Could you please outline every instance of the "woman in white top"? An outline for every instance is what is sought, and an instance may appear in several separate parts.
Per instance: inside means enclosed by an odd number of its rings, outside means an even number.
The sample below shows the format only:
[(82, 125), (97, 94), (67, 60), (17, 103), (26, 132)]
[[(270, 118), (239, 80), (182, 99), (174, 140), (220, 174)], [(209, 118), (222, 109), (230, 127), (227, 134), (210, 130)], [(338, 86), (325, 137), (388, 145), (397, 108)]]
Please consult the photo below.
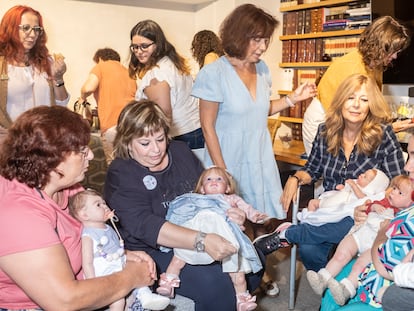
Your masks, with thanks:
[(129, 73), (132, 78), (140, 79), (136, 95), (136, 99), (148, 98), (158, 104), (172, 121), (171, 136), (175, 139), (185, 141), (191, 149), (198, 149), (204, 147), (204, 140), (200, 124), (198, 109), (198, 100), (191, 96), (193, 81), (190, 73), (190, 69), (186, 63), (185, 59), (177, 53), (175, 48), (166, 38), (160, 26), (155, 22), (151, 20), (144, 20), (135, 25), (132, 29), (130, 34), (131, 44), (130, 46), (131, 52), (129, 67)]
[(0, 25), (0, 66), (1, 70), (0, 89), (0, 127), (7, 128), (23, 112), (36, 106), (45, 105), (59, 105), (66, 106), (69, 100), (69, 96), (65, 88), (63, 78), (66, 68), (62, 55), (56, 55), (52, 58), (46, 46), (47, 36), (43, 26), (42, 17), (39, 12), (28, 6), (17, 5), (9, 9), (2, 18)]

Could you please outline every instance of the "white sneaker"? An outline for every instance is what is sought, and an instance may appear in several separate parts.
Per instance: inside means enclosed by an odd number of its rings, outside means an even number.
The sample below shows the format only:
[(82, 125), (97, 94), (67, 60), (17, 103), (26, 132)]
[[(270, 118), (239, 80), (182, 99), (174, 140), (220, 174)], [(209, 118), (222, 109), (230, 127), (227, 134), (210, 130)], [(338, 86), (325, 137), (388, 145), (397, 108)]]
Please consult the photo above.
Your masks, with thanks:
[(279, 295), (280, 290), (276, 282), (274, 281), (270, 281), (265, 284), (265, 291), (267, 296), (271, 297), (275, 297)]
[(164, 310), (170, 303), (170, 299), (167, 297), (153, 293), (148, 287), (143, 287), (145, 288), (140, 288), (137, 293), (137, 297), (140, 301), (142, 306), (144, 309), (153, 310)]

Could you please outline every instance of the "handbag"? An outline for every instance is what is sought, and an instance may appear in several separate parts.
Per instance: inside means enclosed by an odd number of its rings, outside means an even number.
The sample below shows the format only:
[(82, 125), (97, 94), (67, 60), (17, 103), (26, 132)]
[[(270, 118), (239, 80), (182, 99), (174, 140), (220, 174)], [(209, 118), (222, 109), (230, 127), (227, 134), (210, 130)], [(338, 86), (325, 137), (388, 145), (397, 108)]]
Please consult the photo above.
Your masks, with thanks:
[(82, 118), (88, 121), (91, 126), (92, 124), (93, 117), (92, 114), (91, 104), (86, 101), (85, 101), (82, 103), (78, 102), (80, 101), (78, 99), (74, 104), (74, 112), (75, 112), (82, 116)]

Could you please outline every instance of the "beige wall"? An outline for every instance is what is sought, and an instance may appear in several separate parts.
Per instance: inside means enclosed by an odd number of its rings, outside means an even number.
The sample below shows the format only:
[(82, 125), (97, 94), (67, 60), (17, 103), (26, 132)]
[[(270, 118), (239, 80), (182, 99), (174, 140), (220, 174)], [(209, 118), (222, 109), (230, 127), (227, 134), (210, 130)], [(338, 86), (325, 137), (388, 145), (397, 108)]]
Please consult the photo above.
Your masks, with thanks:
[[(250, 1), (224, 0), (219, 0), (199, 6), (193, 10), (184, 5), (153, 0), (148, 1), (132, 0), (108, 0), (104, 1), (68, 0), (0, 0), (0, 17), (13, 5), (22, 4), (30, 6), (37, 10), (42, 14), (48, 37), (48, 47), (51, 52), (60, 52), (65, 56), (68, 69), (65, 75), (65, 80), (68, 90), (71, 94), (71, 104), (79, 97), (79, 90), (93, 64), (92, 57), (96, 49), (107, 46), (115, 49), (121, 54), (121, 62), (126, 64), (128, 60), (129, 32), (138, 21), (145, 19), (152, 19), (159, 23), (165, 32), (167, 37), (182, 55), (190, 59), (192, 64), (197, 67), (191, 57), (190, 46), (194, 33), (203, 29), (209, 29), (217, 31), (222, 20), (235, 6)], [(264, 58), (274, 76), (274, 90), (277, 90), (277, 76), (279, 69), (277, 65), (280, 60), (280, 43), (278, 39), (278, 31)], [(257, 0), (251, 1), (278, 16), (279, 2), (275, 0)], [(281, 32), (281, 27), (277, 30)]]

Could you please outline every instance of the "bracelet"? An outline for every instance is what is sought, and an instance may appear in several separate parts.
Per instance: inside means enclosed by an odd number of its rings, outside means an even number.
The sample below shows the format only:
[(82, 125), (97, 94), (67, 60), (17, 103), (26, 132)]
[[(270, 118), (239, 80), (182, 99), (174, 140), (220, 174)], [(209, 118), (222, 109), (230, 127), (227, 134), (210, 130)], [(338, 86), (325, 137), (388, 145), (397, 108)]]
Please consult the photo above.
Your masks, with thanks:
[(57, 82), (55, 83), (55, 87), (60, 87), (65, 85), (64, 81), (60, 81), (62, 82)]
[(286, 104), (290, 107), (294, 107), (295, 105), (289, 97), (287, 94), (284, 98), (285, 98), (285, 100)]
[(294, 175), (290, 175), (289, 178), (292, 177), (296, 179), (298, 181), (298, 185), (302, 185), (303, 183), (303, 182), (298, 176)]

